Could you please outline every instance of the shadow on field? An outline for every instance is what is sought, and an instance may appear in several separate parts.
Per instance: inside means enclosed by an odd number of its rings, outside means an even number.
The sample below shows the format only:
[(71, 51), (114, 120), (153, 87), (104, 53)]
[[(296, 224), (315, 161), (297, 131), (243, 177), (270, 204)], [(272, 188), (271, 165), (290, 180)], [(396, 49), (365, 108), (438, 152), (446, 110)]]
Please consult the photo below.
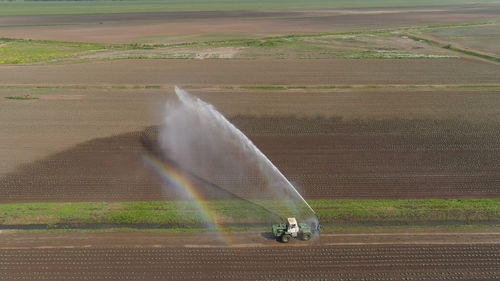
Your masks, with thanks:
[[(168, 154), (162, 150), (158, 140), (158, 127), (148, 127), (141, 136), (141, 143), (144, 149), (144, 157), (149, 159), (149, 162), (154, 162), (155, 170), (161, 174), (172, 173), (170, 170), (193, 183), (193, 187), (202, 198), (208, 200), (236, 200), (240, 206), (245, 208), (250, 212), (267, 214), (268, 220), (281, 221), (281, 216), (273, 211), (264, 207), (245, 197), (237, 194), (242, 192), (229, 186), (225, 188), (215, 183), (213, 180), (205, 178), (192, 171), (182, 167), (177, 163), (168, 158)], [(222, 170), (214, 175), (219, 178), (225, 178), (224, 171)], [(253, 199), (258, 198), (259, 194), (251, 196)], [(218, 159), (213, 159), (215, 163)], [(214, 162), (210, 165), (216, 165)]]
[(262, 237), (268, 240), (276, 240), (276, 238), (272, 232), (262, 232), (261, 234), (261, 238)]

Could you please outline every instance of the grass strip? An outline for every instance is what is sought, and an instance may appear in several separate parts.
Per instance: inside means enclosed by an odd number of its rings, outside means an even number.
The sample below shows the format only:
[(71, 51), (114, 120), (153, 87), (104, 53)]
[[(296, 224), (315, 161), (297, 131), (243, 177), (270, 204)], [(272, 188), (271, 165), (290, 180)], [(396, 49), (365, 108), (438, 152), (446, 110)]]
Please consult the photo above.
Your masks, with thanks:
[[(27, 225), (44, 224), (48, 225), (69, 224), (116, 224), (125, 225), (130, 224), (167, 225), (173, 228), (202, 228), (205, 224), (205, 217), (200, 212), (195, 202), (185, 201), (167, 201), (163, 202), (88, 202), (66, 203), (40, 203), (0, 204), (0, 225)], [(491, 199), (435, 199), (381, 200), (312, 200), (308, 201), (319, 217), (322, 223), (326, 225), (346, 225), (360, 223), (398, 222), (408, 224), (423, 222), (471, 222), (494, 221), (500, 220), (500, 198)], [(223, 226), (254, 224), (263, 224), (276, 222), (276, 216), (271, 215), (267, 210), (278, 210), (281, 204), (290, 204), (286, 201), (255, 201), (251, 203), (241, 200), (215, 200), (203, 202), (211, 210), (209, 216)], [(257, 204), (266, 208), (255, 207)]]
[(341, 223), (374, 222), (393, 222), (412, 223), (433, 221), (440, 222), (460, 221), (469, 222), (475, 222), (495, 220), (500, 220), (500, 199), (495, 198), (491, 199), (430, 199), (388, 200), (315, 200), (310, 203), (323, 222)]
[(5, 99), (16, 100), (35, 100), (39, 99), (38, 97), (22, 96), (9, 96), (4, 98), (7, 98)]
[(85, 55), (94, 54), (98, 52), (114, 50), (124, 50), (153, 49), (154, 46), (138, 44), (105, 44), (95, 43), (73, 42), (46, 40), (16, 39), (0, 37), (0, 64), (11, 64), (32, 63), (54, 61), (64, 59), (80, 57)]
[(0, 64), (9, 64), (30, 63), (54, 60), (64, 58), (76, 57), (90, 51), (95, 51), (104, 49), (107, 47), (101, 44), (91, 43), (64, 42), (44, 40), (29, 40), (5, 38), (0, 38)]
[(239, 88), (250, 90), (286, 90), (287, 88), (283, 86), (243, 86)]

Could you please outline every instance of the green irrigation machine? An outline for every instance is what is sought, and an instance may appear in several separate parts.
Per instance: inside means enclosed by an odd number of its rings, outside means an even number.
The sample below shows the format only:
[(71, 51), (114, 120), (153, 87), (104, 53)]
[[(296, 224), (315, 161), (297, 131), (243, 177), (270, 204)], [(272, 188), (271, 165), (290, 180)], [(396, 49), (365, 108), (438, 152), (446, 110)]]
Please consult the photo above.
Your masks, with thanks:
[(276, 239), (284, 243), (288, 243), (292, 238), (297, 238), (302, 240), (307, 241), (311, 239), (313, 233), (318, 232), (319, 234), (320, 228), (319, 219), (318, 222), (318, 226), (313, 227), (306, 223), (297, 223), (296, 218), (288, 218), (286, 223), (274, 224), (272, 227), (272, 231)]

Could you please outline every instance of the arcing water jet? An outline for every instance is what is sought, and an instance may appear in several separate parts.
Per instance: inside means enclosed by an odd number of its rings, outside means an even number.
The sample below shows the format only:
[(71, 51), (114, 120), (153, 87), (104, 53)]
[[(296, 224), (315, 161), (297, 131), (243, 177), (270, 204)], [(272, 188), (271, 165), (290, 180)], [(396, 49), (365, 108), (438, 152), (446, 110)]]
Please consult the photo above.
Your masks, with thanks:
[[(164, 122), (160, 128), (159, 143), (164, 157), (186, 171), (223, 190), (228, 194), (258, 204), (273, 214), (279, 214), (281, 218), (295, 217), (308, 221), (313, 225), (319, 225), (314, 211), (290, 182), (268, 158), (246, 136), (211, 105), (175, 86), (176, 99), (169, 99), (166, 105)], [(203, 193), (204, 185), (195, 185), (201, 195)], [(232, 200), (232, 196), (225, 198), (215, 198), (219, 200)]]

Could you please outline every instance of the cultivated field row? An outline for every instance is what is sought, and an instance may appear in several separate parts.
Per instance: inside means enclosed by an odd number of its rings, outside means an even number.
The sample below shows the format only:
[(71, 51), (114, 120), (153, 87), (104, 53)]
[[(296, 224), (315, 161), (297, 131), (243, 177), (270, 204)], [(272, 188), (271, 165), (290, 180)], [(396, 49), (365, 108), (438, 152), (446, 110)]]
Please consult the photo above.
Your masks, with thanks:
[(224, 249), (203, 248), (153, 249), (149, 248), (137, 249), (130, 248), (112, 249), (54, 249), (2, 250), (0, 257), (0, 280), (88, 280), (259, 280), (351, 280), (392, 280), (396, 279), (413, 280), (417, 279), (434, 280), (446, 280), (451, 278), (459, 280), (492, 280), (500, 277), (499, 246), (494, 245), (464, 245), (368, 246), (287, 247)]
[[(301, 191), (307, 199), (441, 198), (487, 198), (499, 196), (500, 171), (497, 162), (500, 143), (496, 122), (483, 122), (459, 120), (416, 120), (394, 119), (389, 120), (328, 118), (266, 117), (244, 116), (240, 115), (232, 119)], [(24, 166), (0, 179), (2, 200), (6, 202), (67, 201), (141, 201), (174, 200), (179, 198), (177, 191), (162, 180), (160, 176), (144, 163), (143, 153), (152, 153), (164, 158), (156, 141), (157, 130), (153, 127), (142, 131), (89, 141), (36, 162)], [(243, 173), (228, 170), (221, 158), (204, 171), (185, 171), (193, 176), (194, 182), (202, 187), (208, 199), (277, 199), (270, 193), (266, 193), (264, 177), (248, 163), (238, 163), (247, 170)]]

